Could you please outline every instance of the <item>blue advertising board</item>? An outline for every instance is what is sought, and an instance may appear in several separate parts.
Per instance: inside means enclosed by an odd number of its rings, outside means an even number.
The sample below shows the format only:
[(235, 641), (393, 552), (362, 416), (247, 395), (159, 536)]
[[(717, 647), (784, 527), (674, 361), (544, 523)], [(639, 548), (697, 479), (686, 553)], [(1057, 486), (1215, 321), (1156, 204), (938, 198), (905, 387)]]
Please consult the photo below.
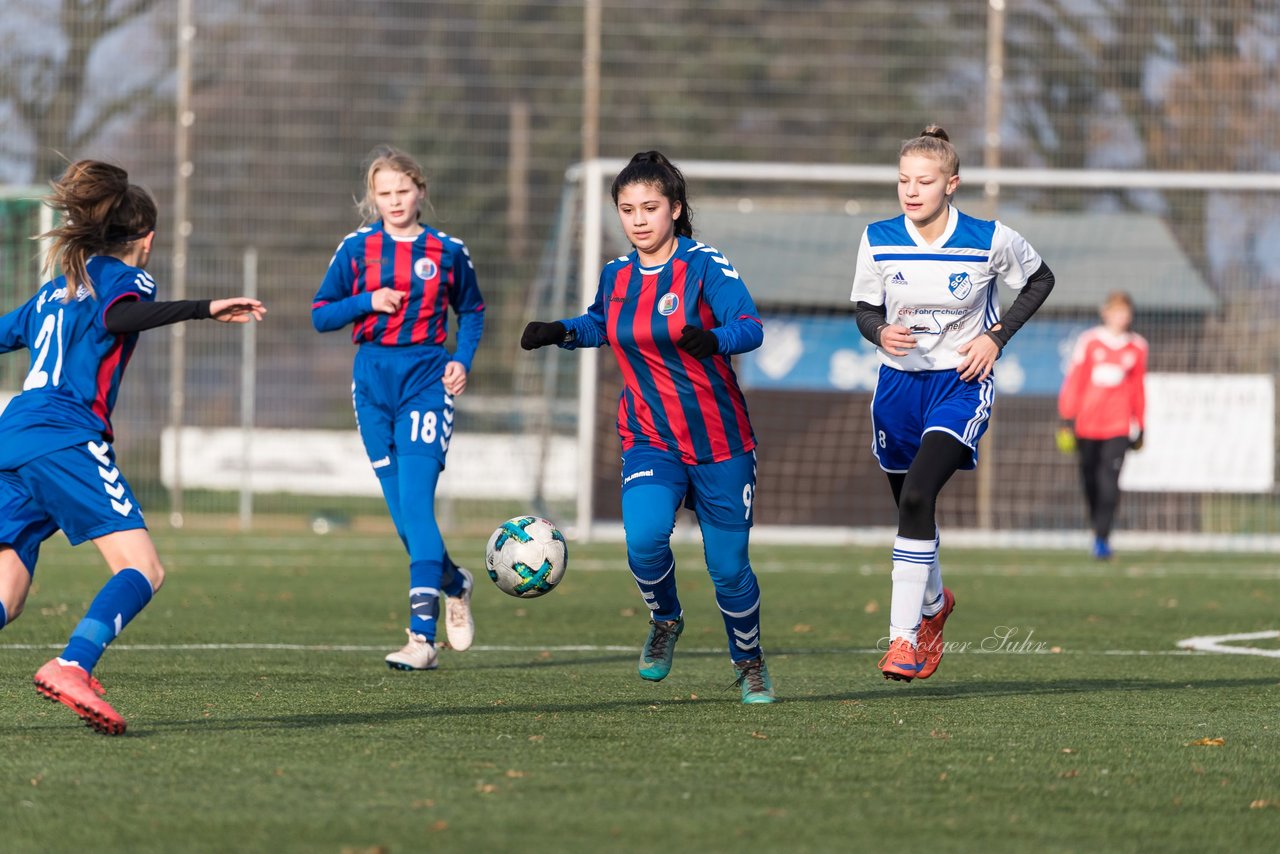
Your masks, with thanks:
[[(825, 317), (797, 315), (765, 315), (765, 341), (760, 349), (737, 358), (738, 377), (745, 388), (805, 391), (873, 391), (880, 363), (873, 346), (861, 336), (852, 315)], [(996, 365), (996, 386), (999, 393), (1027, 395), (1057, 395), (1076, 337), (1090, 325), (1082, 322), (1033, 319), (1016, 334)]]

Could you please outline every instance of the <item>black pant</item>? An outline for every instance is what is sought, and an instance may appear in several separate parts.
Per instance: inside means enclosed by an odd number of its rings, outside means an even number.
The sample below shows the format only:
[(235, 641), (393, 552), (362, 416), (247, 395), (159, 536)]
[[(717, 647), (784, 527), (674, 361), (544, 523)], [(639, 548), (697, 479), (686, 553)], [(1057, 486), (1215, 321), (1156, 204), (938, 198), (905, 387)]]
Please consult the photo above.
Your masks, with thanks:
[(924, 433), (920, 447), (906, 473), (887, 473), (899, 514), (898, 535), (909, 539), (932, 540), (936, 532), (936, 501), (942, 489), (953, 474), (972, 459), (973, 451), (950, 434), (940, 431), (932, 431)]
[(1120, 495), (1119, 478), (1125, 455), (1130, 446), (1129, 438), (1124, 436), (1107, 439), (1076, 439), (1080, 468), (1090, 522), (1097, 538), (1104, 541), (1108, 540), (1112, 531)]

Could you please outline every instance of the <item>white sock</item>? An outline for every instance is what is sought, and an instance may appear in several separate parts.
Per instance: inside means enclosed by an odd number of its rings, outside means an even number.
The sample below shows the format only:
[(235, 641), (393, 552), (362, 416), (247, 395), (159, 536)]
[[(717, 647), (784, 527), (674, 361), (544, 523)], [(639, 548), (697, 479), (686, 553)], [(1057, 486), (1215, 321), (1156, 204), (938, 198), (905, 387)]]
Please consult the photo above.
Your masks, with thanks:
[(935, 542), (931, 540), (919, 540), (897, 537), (894, 544), (892, 579), (893, 583), (890, 613), (890, 639), (907, 638), (914, 646), (917, 642), (917, 632), (921, 617), (926, 585), (931, 565), (936, 558)]
[(924, 593), (922, 614), (926, 619), (935, 615), (943, 608), (943, 585), (940, 567), (940, 557), (939, 552), (940, 538), (935, 529), (935, 536), (933, 544), (934, 552), (933, 562), (930, 564)]

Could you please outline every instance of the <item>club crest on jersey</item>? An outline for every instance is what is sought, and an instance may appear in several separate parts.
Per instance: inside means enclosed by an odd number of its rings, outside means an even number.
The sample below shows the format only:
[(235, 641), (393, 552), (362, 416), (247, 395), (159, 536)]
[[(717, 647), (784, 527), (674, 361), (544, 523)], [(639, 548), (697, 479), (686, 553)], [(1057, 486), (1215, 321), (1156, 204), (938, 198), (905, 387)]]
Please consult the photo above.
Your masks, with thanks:
[(414, 271), (415, 275), (424, 280), (429, 280), (433, 278), (437, 275), (438, 269), (433, 259), (424, 257), (417, 260), (414, 264)]
[(676, 312), (679, 306), (679, 299), (677, 295), (673, 293), (667, 293), (661, 297), (658, 303), (657, 312), (663, 316), (669, 316)]
[(960, 300), (967, 298), (971, 292), (973, 287), (972, 281), (967, 273), (955, 273), (949, 275), (949, 288), (954, 297)]

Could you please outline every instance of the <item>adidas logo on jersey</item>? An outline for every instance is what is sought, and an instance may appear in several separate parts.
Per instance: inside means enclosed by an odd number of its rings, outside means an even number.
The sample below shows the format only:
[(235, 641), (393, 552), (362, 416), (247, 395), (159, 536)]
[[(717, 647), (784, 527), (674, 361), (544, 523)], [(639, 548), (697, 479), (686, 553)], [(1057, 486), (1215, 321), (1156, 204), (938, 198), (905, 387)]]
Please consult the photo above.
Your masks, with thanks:
[(907, 280), (900, 270), (894, 276), (889, 279), (889, 284), (902, 285), (908, 284)]

